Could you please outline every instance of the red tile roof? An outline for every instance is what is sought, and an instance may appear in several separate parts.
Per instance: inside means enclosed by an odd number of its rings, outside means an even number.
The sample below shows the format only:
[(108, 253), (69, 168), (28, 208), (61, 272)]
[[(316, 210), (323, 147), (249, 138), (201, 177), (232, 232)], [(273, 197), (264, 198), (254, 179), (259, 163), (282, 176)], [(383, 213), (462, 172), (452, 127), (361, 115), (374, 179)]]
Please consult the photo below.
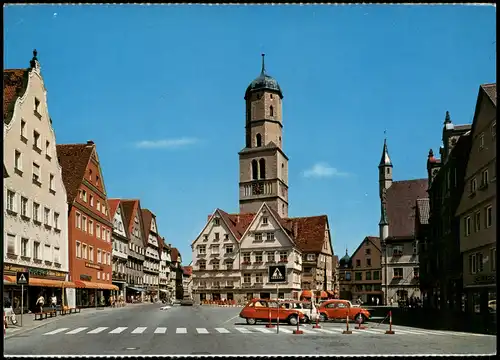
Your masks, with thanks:
[(108, 199), (108, 205), (110, 217), (111, 221), (113, 219), (117, 209), (119, 207), (120, 203), (120, 199)]
[(3, 71), (4, 85), (3, 113), (4, 115), (4, 123), (9, 123), (13, 113), (13, 109), (15, 102), (18, 98), (23, 96), (27, 88), (28, 80), (29, 69), (7, 69)]
[(192, 274), (192, 266), (184, 266), (183, 269), (183, 274), (187, 276), (191, 276)]
[(389, 237), (413, 237), (416, 212), (416, 200), (428, 197), (427, 191), (428, 179), (414, 179), (416, 180), (394, 181), (387, 191), (387, 214), (389, 226)]
[(179, 257), (179, 252), (177, 248), (173, 247), (171, 249), (171, 261), (173, 262), (177, 262)]
[(86, 169), (92, 154), (95, 149), (95, 144), (65, 144), (63, 145), (56, 145), (57, 157), (62, 170), (62, 175), (67, 194), (67, 200), (68, 204), (72, 204), (75, 200), (78, 193), (79, 187), (83, 180)]
[(151, 223), (154, 215), (153, 215), (151, 211), (147, 209), (141, 209), (141, 211), (143, 222), (144, 244), (147, 245), (151, 227)]
[[(134, 216), (140, 207), (140, 201), (137, 199), (121, 199), (122, 209), (123, 207), (125, 221), (127, 229), (129, 234), (133, 233)], [(143, 219), (142, 218), (138, 212), (138, 215), (139, 219)]]

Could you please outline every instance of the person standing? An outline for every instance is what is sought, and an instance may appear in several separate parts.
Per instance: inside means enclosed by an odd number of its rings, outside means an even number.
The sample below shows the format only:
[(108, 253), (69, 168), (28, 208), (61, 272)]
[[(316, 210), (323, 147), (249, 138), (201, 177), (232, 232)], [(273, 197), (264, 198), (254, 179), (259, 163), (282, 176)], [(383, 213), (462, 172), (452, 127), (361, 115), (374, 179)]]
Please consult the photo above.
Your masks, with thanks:
[(55, 294), (52, 294), (51, 301), (51, 308), (52, 310), (56, 310), (57, 302), (57, 298)]
[(36, 307), (39, 313), (43, 312), (43, 307), (45, 303), (45, 300), (42, 294), (40, 293), (36, 303)]

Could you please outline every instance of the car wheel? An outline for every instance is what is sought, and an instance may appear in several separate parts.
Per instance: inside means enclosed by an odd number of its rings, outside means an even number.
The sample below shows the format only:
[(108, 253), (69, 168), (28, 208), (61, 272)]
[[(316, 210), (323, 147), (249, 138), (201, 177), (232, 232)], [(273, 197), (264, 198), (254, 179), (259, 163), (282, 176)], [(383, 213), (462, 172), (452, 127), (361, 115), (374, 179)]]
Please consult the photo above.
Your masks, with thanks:
[(310, 321), (309, 317), (306, 315), (305, 315), (302, 321), (304, 322), (302, 323), (309, 323)]
[(295, 315), (291, 315), (288, 319), (289, 324), (293, 326), (297, 325), (298, 321), (298, 317)]
[(320, 313), (319, 316), (319, 320), (320, 322), (324, 322), (328, 319), (327, 318), (326, 314), (322, 313)]
[(247, 324), (251, 325), (255, 325), (256, 323), (256, 319), (252, 318), (247, 318), (246, 320)]

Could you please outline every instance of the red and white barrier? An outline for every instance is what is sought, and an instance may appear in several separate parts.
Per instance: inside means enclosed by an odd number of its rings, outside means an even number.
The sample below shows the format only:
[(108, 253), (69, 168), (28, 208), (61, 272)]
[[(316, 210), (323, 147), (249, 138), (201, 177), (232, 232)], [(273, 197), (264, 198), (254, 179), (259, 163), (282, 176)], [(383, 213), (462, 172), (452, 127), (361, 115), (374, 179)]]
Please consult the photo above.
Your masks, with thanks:
[(345, 330), (341, 333), (346, 334), (352, 334), (352, 332), (353, 331), (349, 330), (349, 314), (347, 314), (346, 323), (346, 330)]
[(300, 318), (298, 313), (297, 316), (297, 329), (295, 330), (293, 330), (293, 334), (303, 334), (303, 332), (304, 331), (300, 330)]
[(389, 311), (389, 330), (386, 331), (385, 334), (395, 334), (395, 333), (392, 329), (392, 311)]

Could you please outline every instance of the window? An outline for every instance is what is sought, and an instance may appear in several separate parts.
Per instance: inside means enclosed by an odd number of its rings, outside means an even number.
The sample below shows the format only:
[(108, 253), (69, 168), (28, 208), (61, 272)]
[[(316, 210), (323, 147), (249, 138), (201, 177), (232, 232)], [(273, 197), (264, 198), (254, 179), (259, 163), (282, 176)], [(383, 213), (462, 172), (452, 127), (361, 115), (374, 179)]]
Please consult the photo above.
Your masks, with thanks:
[(474, 226), (475, 232), (479, 232), (480, 231), (481, 213), (480, 211), (479, 211), (475, 213), (475, 217)]
[(471, 179), (471, 187), (470, 191), (471, 193), (475, 193), (477, 189), (477, 181), (475, 177)]
[(284, 262), (288, 262), (287, 253), (286, 251), (280, 251), (279, 255), (280, 259), (279, 261), (283, 263)]
[(356, 267), (360, 267), (361, 266), (361, 262), (360, 259), (357, 259), (356, 262)]
[(35, 96), (34, 103), (34, 111), (38, 113), (39, 111), (38, 112), (39, 108), (40, 102)]
[(98, 264), (102, 263), (102, 253), (100, 249), (98, 249), (97, 252), (97, 263), (100, 263)]
[(87, 192), (84, 190), (82, 190), (82, 198), (84, 202), (87, 202)]
[(50, 144), (50, 142), (48, 141), (46, 141), (45, 154), (48, 159), (51, 159)]
[(199, 270), (206, 270), (206, 262), (204, 261), (199, 261)]
[(21, 126), (20, 131), (21, 139), (26, 139), (26, 122), (23, 120), (21, 120)]
[(275, 240), (274, 233), (270, 232), (266, 234), (266, 240), (269, 241), (273, 241)]
[(482, 172), (481, 185), (483, 187), (487, 186), (489, 181), (489, 176), (488, 171), (487, 169)]
[(38, 260), (40, 260), (40, 242), (35, 241), (33, 245), (33, 259)]
[(83, 259), (87, 259), (87, 246), (86, 244), (82, 244), (82, 257)]
[(401, 256), (403, 253), (403, 246), (397, 245), (393, 247), (393, 256)]
[(274, 110), (272, 104), (269, 108), (269, 113), (272, 118), (274, 115)]
[(28, 257), (28, 251), (29, 243), (29, 239), (25, 238), (22, 238), (21, 241), (21, 256), (24, 257)]
[(97, 275), (97, 279), (100, 280), (100, 273), (98, 270)]
[(53, 251), (54, 259), (54, 263), (59, 264), (60, 264), (60, 248), (58, 247), (54, 247), (54, 253)]
[(225, 263), (226, 270), (233, 270), (233, 262), (228, 261), (228, 262)]
[(214, 218), (214, 226), (220, 226), (220, 218)]
[(38, 222), (40, 222), (39, 215), (40, 209), (40, 205), (37, 203), (33, 202), (33, 221)]
[(414, 278), (418, 279), (419, 277), (419, 269), (418, 267), (414, 267), (413, 270), (413, 272)]
[(481, 133), (479, 136), (479, 150), (482, 150), (484, 147), (484, 133)]
[(93, 221), (89, 219), (88, 222), (88, 231), (90, 235), (93, 235), (94, 231), (94, 225)]
[[(97, 199), (96, 207), (97, 211), (100, 211), (101, 207), (100, 201), (98, 200)], [(137, 221), (137, 216), (136, 219)]]
[(12, 190), (7, 190), (7, 210), (12, 211), (10, 212), (15, 212), (16, 208), (15, 204), (16, 196), (15, 192), (11, 191)]
[(45, 207), (44, 210), (44, 224), (48, 226), (50, 226), (50, 209), (49, 209)]
[(220, 265), (218, 261), (214, 261), (212, 264), (212, 269), (215, 270), (219, 270), (219, 265)]
[(362, 279), (362, 272), (355, 272), (355, 280), (357, 281), (361, 281)]
[(82, 230), (86, 232), (87, 232), (87, 217), (83, 216), (82, 217)]
[(211, 253), (214, 254), (219, 254), (219, 251), (220, 249), (218, 245), (213, 245), (211, 248)]
[(402, 279), (403, 277), (403, 268), (394, 268), (393, 271), (393, 277), (397, 279)]
[(273, 252), (268, 252), (267, 255), (267, 261), (270, 262), (274, 262), (275, 260), (275, 253)]
[(107, 265), (111, 265), (111, 260), (110, 253), (107, 253), (106, 257), (107, 255)]
[(227, 245), (225, 248), (225, 253), (228, 254), (233, 253), (234, 247), (233, 249), (233, 245)]
[(36, 149), (41, 150), (40, 141), (40, 134), (36, 131), (34, 129), (33, 134), (34, 143), (33, 145)]
[(101, 229), (99, 224), (96, 224), (96, 237), (99, 238), (101, 237)]
[(250, 253), (244, 253), (243, 256), (243, 263), (250, 263), (251, 261)]
[(492, 206), (488, 206), (487, 208), (486, 206), (486, 228), (488, 228), (492, 226)]
[(204, 245), (200, 245), (198, 248), (198, 253), (199, 255), (203, 255), (206, 254), (206, 246)]
[(468, 216), (464, 218), (464, 236), (466, 237), (470, 235), (471, 233), (471, 218), (472, 217)]
[(81, 228), (81, 217), (80, 213), (76, 212), (78, 213), (75, 213), (76, 228), (82, 229)]
[(17, 255), (16, 254), (16, 236), (12, 234), (8, 234), (7, 237), (7, 254)]
[(266, 217), (262, 217), (262, 223), (263, 225), (267, 225), (268, 223), (268, 218)]
[(110, 278), (109, 273), (106, 273), (106, 279), (108, 282)]
[(21, 197), (21, 216), (28, 217), (28, 199), (24, 197)]
[(76, 256), (77, 258), (81, 258), (82, 253), (81, 244), (79, 241), (76, 241)]
[(255, 276), (255, 282), (259, 284), (263, 283), (263, 274), (261, 273), (257, 273)]
[(259, 163), (260, 179), (266, 179), (266, 170), (265, 159), (261, 159), (260, 158)]
[(21, 152), (16, 150), (15, 153), (15, 169), (21, 171), (22, 169), (22, 165)]
[(257, 180), (258, 178), (258, 164), (257, 160), (253, 159), (251, 163), (252, 174), (252, 178), (253, 180)]
[(496, 270), (496, 248), (494, 248), (490, 250), (490, 268), (491, 272), (495, 272)]
[(256, 147), (261, 147), (262, 145), (262, 138), (261, 134), (257, 133), (259, 134), (256, 134), (255, 141), (256, 139)]
[(310, 261), (314, 261), (316, 256), (314, 255), (316, 254), (307, 254), (307, 260)]
[(367, 258), (369, 259), (366, 259), (366, 263), (367, 267), (371, 267), (371, 259)]
[(248, 284), (251, 283), (251, 274), (247, 273), (246, 273), (244, 274), (243, 275), (243, 280), (244, 278), (243, 282)]
[(369, 271), (365, 273), (365, 276), (366, 280), (372, 280), (372, 273)]
[(94, 199), (92, 195), (91, 196), (90, 194), (89, 199), (90, 206), (93, 206)]
[(215, 240), (219, 240), (220, 239), (220, 235), (218, 232), (214, 234), (215, 236)]
[(365, 254), (368, 255), (372, 254), (371, 253), (371, 249), (370, 248), (366, 248), (365, 250)]
[(374, 271), (373, 274), (373, 280), (380, 280), (380, 271)]
[(260, 233), (255, 233), (254, 235), (255, 241), (262, 241), (262, 234)]
[(94, 248), (91, 246), (89, 246), (89, 261), (92, 262), (94, 261)]
[(49, 176), (49, 190), (51, 191), (55, 191), (54, 186), (54, 176), (55, 175), (51, 174)]
[(39, 184), (41, 179), (40, 178), (40, 166), (34, 162), (33, 163), (33, 182), (36, 182), (34, 183)]
[(54, 228), (56, 229), (60, 229), (59, 226), (59, 215), (58, 213), (54, 213)]
[(263, 261), (263, 257), (262, 253), (259, 253), (255, 254), (255, 262), (258, 263), (262, 263)]

